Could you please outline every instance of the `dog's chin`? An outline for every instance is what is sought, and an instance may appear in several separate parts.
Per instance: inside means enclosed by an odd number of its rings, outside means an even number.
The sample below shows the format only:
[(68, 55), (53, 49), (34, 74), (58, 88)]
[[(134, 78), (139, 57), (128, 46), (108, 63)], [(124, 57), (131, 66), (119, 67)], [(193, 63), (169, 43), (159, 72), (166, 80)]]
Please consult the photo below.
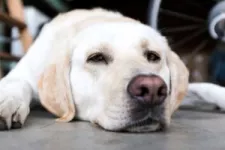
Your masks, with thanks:
[[(145, 133), (152, 132), (163, 131), (167, 128), (167, 124), (164, 113), (164, 106), (160, 106), (156, 108), (147, 109), (142, 107), (134, 107), (133, 109), (129, 109), (129, 111), (115, 111), (115, 107), (113, 111), (108, 111), (112, 109), (108, 109), (107, 113), (102, 113), (103, 115), (95, 122), (99, 125), (98, 126), (108, 131), (117, 132)], [(118, 110), (122, 110), (124, 109), (118, 108)]]
[(164, 129), (164, 125), (158, 121), (154, 120), (150, 118), (147, 118), (147, 119), (140, 121), (134, 122), (128, 125), (124, 128), (123, 127), (123, 131), (127, 132), (140, 133), (155, 132), (160, 131)]
[(111, 125), (107, 127), (108, 126), (103, 126), (96, 122), (95, 123), (98, 127), (102, 128), (107, 131), (117, 132), (121, 132), (138, 133), (148, 133), (153, 132), (164, 131), (167, 127), (167, 126), (164, 121), (157, 120), (150, 117), (147, 117), (137, 121), (132, 121), (126, 122), (126, 123), (122, 125), (123, 124), (119, 124), (116, 126), (112, 126), (113, 123), (111, 123)]

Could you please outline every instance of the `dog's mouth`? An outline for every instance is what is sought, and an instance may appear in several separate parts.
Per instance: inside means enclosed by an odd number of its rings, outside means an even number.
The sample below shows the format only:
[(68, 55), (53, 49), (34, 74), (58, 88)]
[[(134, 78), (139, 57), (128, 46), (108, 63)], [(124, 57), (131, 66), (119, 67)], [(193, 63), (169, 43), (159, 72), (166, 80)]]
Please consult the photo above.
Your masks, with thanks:
[(130, 132), (137, 132), (141, 133), (146, 132), (151, 132), (164, 131), (167, 127), (167, 125), (164, 113), (165, 110), (163, 105), (161, 105), (159, 106), (154, 108), (148, 109), (141, 107), (140, 106), (141, 110), (137, 109), (132, 111), (133, 116), (132, 116), (130, 121), (123, 129), (123, 131)]
[(149, 118), (139, 121), (131, 123), (124, 128), (123, 127), (122, 131), (127, 132), (141, 133), (148, 132), (155, 132), (163, 130), (165, 127), (165, 125), (158, 120), (153, 119), (149, 117)]
[(131, 105), (136, 107), (130, 107), (130, 109), (127, 107), (125, 111), (119, 107), (107, 108), (108, 111), (101, 116), (95, 123), (96, 124), (100, 127), (108, 131), (116, 132), (120, 132), (141, 133), (147, 133), (152, 132), (163, 131), (168, 128), (167, 127), (168, 125), (167, 120), (165, 114), (165, 109), (163, 105), (161, 105), (157, 107), (151, 108), (138, 107), (135, 105)]

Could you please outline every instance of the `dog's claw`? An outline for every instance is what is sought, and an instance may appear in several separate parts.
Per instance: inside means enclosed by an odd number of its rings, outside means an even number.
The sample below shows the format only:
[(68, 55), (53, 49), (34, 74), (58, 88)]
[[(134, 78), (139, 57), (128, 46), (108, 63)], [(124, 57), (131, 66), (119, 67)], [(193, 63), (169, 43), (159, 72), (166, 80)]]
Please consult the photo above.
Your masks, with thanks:
[(12, 122), (12, 127), (11, 128), (13, 129), (17, 129), (22, 128), (22, 124), (19, 122)]
[(7, 130), (8, 129), (6, 124), (4, 120), (1, 118), (0, 121), (0, 131)]
[[(0, 131), (3, 130), (17, 129), (22, 127), (30, 111), (29, 103), (30, 103), (31, 96), (32, 96), (30, 87), (25, 83), (23, 82), (18, 81), (12, 82), (7, 82), (7, 80), (4, 82), (0, 82), (0, 94), (1, 92), (0, 99)], [(20, 89), (22, 90), (17, 90)]]

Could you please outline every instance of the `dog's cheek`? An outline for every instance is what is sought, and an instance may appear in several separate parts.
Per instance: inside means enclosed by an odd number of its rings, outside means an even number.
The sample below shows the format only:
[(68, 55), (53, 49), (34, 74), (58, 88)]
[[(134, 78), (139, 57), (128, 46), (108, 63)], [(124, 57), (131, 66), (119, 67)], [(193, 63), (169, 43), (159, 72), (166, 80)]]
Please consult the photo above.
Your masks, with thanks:
[(171, 119), (172, 114), (171, 113), (172, 102), (171, 101), (171, 96), (169, 95), (166, 100), (165, 103), (164, 118), (165, 123), (168, 127), (170, 125)]
[(90, 111), (94, 102), (94, 94), (96, 89), (94, 85), (94, 78), (87, 72), (84, 69), (76, 67), (73, 67), (71, 71), (70, 78), (72, 90), (72, 94), (73, 94), (77, 110), (77, 117), (86, 120), (90, 118), (87, 118)]

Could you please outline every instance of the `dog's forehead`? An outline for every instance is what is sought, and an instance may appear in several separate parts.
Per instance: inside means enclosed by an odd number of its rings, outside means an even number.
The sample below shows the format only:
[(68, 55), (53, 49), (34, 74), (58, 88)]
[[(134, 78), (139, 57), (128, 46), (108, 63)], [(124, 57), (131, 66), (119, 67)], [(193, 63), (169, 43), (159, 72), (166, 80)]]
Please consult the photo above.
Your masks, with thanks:
[[(101, 23), (93, 25), (90, 26), (78, 33), (75, 38), (75, 42), (73, 43), (77, 43), (78, 47), (80, 47), (79, 53), (79, 57), (85, 58), (88, 55), (97, 51), (99, 51), (99, 49), (102, 49), (117, 54), (119, 50), (119, 54), (124, 53), (132, 55), (132, 54), (136, 55), (137, 49), (141, 50), (142, 46), (144, 46), (148, 49), (164, 53), (164, 52), (167, 48), (166, 41), (165, 43), (165, 38), (159, 33), (157, 31), (146, 25), (139, 23), (120, 22), (118, 23)], [(75, 58), (78, 55), (76, 54)]]
[(81, 41), (82, 42), (89, 43), (89, 45), (93, 45), (93, 46), (100, 43), (109, 43), (113, 45), (121, 45), (128, 46), (138, 44), (142, 41), (144, 40), (149, 42), (150, 46), (152, 45), (153, 46), (162, 43), (164, 39), (159, 33), (150, 27), (146, 25), (139, 23), (122, 22), (119, 22), (115, 23), (101, 23), (89, 26), (77, 35), (77, 40)]

